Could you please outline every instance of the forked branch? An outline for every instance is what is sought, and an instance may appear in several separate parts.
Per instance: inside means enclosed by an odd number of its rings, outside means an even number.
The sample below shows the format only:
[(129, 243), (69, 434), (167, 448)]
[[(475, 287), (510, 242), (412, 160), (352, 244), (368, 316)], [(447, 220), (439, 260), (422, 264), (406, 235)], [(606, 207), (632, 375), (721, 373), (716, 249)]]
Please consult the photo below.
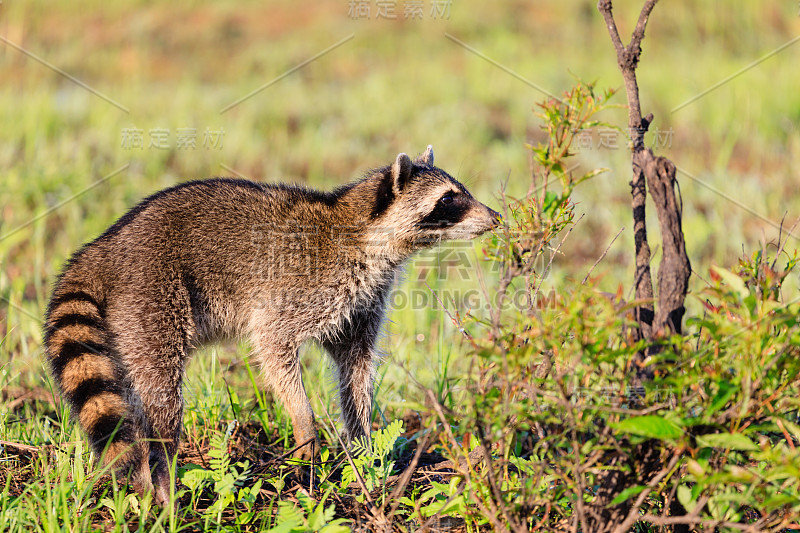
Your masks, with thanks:
[[(666, 158), (655, 156), (651, 150), (645, 147), (645, 135), (653, 119), (652, 113), (642, 117), (636, 73), (642, 51), (641, 46), (650, 15), (658, 0), (646, 0), (628, 45), (623, 43), (612, 13), (612, 0), (600, 0), (597, 7), (603, 17), (617, 55), (617, 61), (625, 86), (629, 109), (629, 129), (631, 141), (633, 175), (631, 185), (636, 260), (635, 291), (638, 306), (635, 311), (635, 318), (638, 324), (637, 337), (651, 342), (674, 333), (681, 334), (681, 324), (691, 268), (686, 252), (681, 222), (681, 208), (675, 193), (675, 165)], [(626, 530), (639, 519), (645, 491), (635, 503), (625, 502), (615, 506), (607, 505), (613, 497), (632, 484), (655, 483), (673, 470), (660, 461), (661, 449), (652, 441), (641, 446), (641, 456), (650, 459), (640, 461), (641, 469), (634, 475), (623, 471), (611, 472), (600, 481), (602, 497), (597, 498), (592, 511), (600, 524), (620, 524), (618, 530)], [(658, 306), (654, 304), (653, 288), (649, 263), (651, 258), (645, 221), (647, 188), (649, 190), (657, 210), (663, 245), (663, 253), (658, 276)], [(647, 356), (663, 348), (663, 344), (653, 342), (646, 353), (641, 354), (636, 375), (637, 379), (645, 379), (653, 374), (647, 367)], [(673, 503), (667, 511), (673, 516), (686, 514), (681, 505)], [(687, 530), (684, 526), (674, 523), (674, 531)]]
[[(654, 155), (644, 144), (645, 135), (653, 119), (652, 113), (642, 118), (636, 72), (642, 52), (641, 45), (650, 15), (658, 0), (646, 0), (640, 14), (629, 43), (623, 44), (613, 16), (611, 0), (600, 0), (597, 7), (603, 17), (616, 52), (618, 65), (624, 81), (629, 107), (629, 128), (632, 144), (632, 204), (636, 258), (635, 287), (637, 300), (644, 302), (637, 308), (636, 319), (640, 326), (639, 337), (649, 340), (668, 333), (680, 333), (686, 293), (691, 269), (682, 232), (680, 207), (675, 195), (675, 168), (671, 161)], [(653, 287), (649, 264), (651, 257), (645, 221), (647, 187), (649, 188), (657, 208), (660, 227), (664, 244), (664, 253), (659, 270), (658, 289), (658, 311), (653, 310)]]

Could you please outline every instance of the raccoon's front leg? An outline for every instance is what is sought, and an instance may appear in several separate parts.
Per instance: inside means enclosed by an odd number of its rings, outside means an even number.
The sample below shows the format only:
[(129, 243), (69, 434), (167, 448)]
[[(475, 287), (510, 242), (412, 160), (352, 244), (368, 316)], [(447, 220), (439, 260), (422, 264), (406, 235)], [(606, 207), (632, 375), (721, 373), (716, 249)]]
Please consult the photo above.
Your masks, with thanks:
[(323, 341), (323, 345), (330, 354), (337, 367), (342, 414), (348, 442), (364, 436), (369, 440), (370, 435), (376, 362), (375, 345), (380, 328), (383, 313), (364, 311), (353, 317), (348, 331)]
[(295, 441), (297, 446), (304, 445), (294, 453), (294, 458), (308, 461), (312, 460), (315, 454), (319, 452), (320, 446), (314, 420), (314, 414), (302, 382), (300, 362), (297, 347), (289, 344), (281, 344), (270, 338), (268, 331), (256, 336), (252, 340), (256, 352), (256, 356), (263, 369), (263, 374), (268, 386), (289, 413), (292, 422)]

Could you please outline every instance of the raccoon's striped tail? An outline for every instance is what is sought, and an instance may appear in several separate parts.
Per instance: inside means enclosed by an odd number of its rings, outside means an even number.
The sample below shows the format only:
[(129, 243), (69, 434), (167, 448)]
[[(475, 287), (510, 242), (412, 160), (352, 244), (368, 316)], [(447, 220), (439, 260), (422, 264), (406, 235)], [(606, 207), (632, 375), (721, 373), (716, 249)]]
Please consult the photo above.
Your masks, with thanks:
[(121, 384), (121, 370), (111, 354), (110, 339), (105, 318), (105, 307), (101, 298), (87, 288), (69, 287), (62, 283), (57, 288), (48, 306), (44, 333), (45, 351), (52, 373), (64, 396), (71, 406), (73, 415), (88, 435), (92, 447), (105, 464), (113, 465), (114, 469), (127, 470), (134, 466), (134, 482), (143, 483), (139, 480), (142, 463), (147, 464), (143, 457), (143, 451), (138, 443), (136, 424)]

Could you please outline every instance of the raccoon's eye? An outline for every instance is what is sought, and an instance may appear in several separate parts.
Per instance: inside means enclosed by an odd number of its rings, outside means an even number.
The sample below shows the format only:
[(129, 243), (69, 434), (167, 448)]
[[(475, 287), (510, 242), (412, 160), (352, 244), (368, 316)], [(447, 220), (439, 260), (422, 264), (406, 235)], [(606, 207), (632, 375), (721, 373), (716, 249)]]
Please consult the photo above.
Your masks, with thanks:
[(452, 194), (447, 194), (442, 197), (441, 197), (439, 201), (444, 205), (448, 205), (452, 203), (454, 199)]

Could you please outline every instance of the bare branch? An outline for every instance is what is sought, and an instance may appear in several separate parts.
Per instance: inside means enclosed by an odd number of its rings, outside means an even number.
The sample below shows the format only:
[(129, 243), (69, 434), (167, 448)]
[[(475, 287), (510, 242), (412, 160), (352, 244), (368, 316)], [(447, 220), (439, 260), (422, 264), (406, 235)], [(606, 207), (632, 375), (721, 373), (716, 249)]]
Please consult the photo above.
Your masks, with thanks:
[(623, 226), (614, 237), (606, 248), (600, 256), (591, 267), (582, 281), (580, 285), (585, 285), (589, 277), (598, 264), (604, 259), (613, 244), (619, 236), (624, 230)]
[(628, 47), (630, 49), (640, 49), (640, 44), (644, 37), (646, 27), (650, 14), (658, 0), (647, 0), (641, 12), (635, 29), (633, 33), (631, 41)]
[(623, 53), (625, 48), (621, 40), (612, 12), (612, 0), (600, 0), (598, 3), (598, 9), (603, 16), (613, 44), (617, 53), (618, 57)]
[(782, 220), (778, 238), (778, 246), (775, 257), (770, 267), (773, 271), (774, 270), (779, 257), (783, 251), (785, 246), (793, 232), (800, 222), (800, 218), (799, 216), (788, 231), (786, 239), (781, 242), (781, 235), (783, 224), (783, 220)]
[[(611, 0), (599, 0), (598, 9), (603, 16), (616, 52), (618, 64), (624, 81), (629, 110), (629, 119), (628, 124), (634, 154), (644, 149), (644, 140), (645, 134), (652, 120), (652, 114), (642, 119), (636, 73), (641, 50), (641, 42), (649, 15), (657, 0), (647, 0), (642, 10), (634, 34), (628, 47), (623, 45), (613, 17)], [(651, 302), (654, 294), (650, 267), (651, 253), (647, 237), (646, 218), (646, 179), (642, 168), (634, 158), (632, 162), (633, 177), (631, 181), (632, 211), (634, 222), (635, 271), (634, 276), (635, 299), (644, 302)], [(646, 303), (637, 307), (634, 311), (634, 317), (639, 326), (635, 333), (638, 338), (652, 339), (652, 322), (654, 314), (654, 305)]]
[(684, 303), (691, 271), (691, 265), (685, 249), (685, 242), (682, 230), (681, 212), (674, 193), (675, 175), (676, 169), (674, 164), (666, 158), (654, 156), (650, 149), (633, 154), (634, 160), (644, 172), (653, 200), (656, 205), (662, 237), (663, 254), (658, 273), (658, 305), (653, 324), (653, 333), (681, 333), (681, 322), (685, 310)]
[[(335, 431), (336, 436), (354, 473), (357, 482), (368, 504), (372, 516), (372, 520), (376, 521), (380, 525), (388, 525), (388, 521), (383, 511), (383, 508), (377, 508), (374, 501), (370, 495), (365, 482), (353, 460), (346, 445), (337, 431)], [(323, 409), (332, 427), (334, 424), (324, 404)]]
[(647, 484), (647, 488), (641, 492), (625, 520), (616, 527), (613, 533), (623, 533), (630, 530), (633, 525), (640, 517), (640, 513), (641, 507), (650, 492), (666, 477), (671, 473), (677, 464), (683, 457), (679, 452), (673, 455), (668, 465)]
[(388, 499), (381, 506), (381, 512), (383, 512), (385, 506), (388, 501), (394, 502), (389, 512), (389, 516), (394, 516), (401, 502), (400, 497), (403, 493), (419, 463), (422, 453), (427, 449), (430, 438), (427, 434), (422, 441), (418, 445), (414, 455), (409, 465), (400, 476), (398, 483)]
[[(652, 113), (642, 117), (636, 72), (642, 52), (641, 46), (650, 15), (658, 0), (645, 0), (629, 43), (626, 47), (620, 37), (612, 12), (612, 0), (600, 0), (597, 7), (604, 19), (617, 56), (617, 61), (625, 86), (629, 110), (628, 123), (632, 146), (631, 162), (633, 175), (630, 183), (631, 189), (635, 255), (634, 287), (636, 300), (643, 303), (637, 306), (633, 313), (639, 328), (634, 330), (636, 340), (643, 339), (651, 342), (659, 334), (680, 333), (686, 295), (691, 268), (686, 252), (681, 223), (681, 208), (675, 197), (675, 166), (669, 160), (655, 156), (644, 144), (645, 135), (653, 119)], [(635, 474), (640, 481), (648, 479), (648, 489), (642, 492), (635, 503), (627, 502), (601, 511), (597, 518), (608, 523), (621, 512), (628, 516), (614, 531), (626, 531), (641, 518), (641, 507), (646, 497), (672, 470), (671, 466), (664, 470), (658, 458), (660, 447), (653, 446), (647, 450), (648, 460), (640, 461), (641, 470)], [(664, 249), (659, 270), (658, 289), (658, 307), (654, 303), (654, 295), (650, 264), (652, 256), (647, 237), (646, 218), (646, 200), (648, 187), (656, 205)], [(633, 478), (628, 474), (610, 472), (600, 483), (606, 503)], [(648, 355), (662, 348), (652, 343), (648, 348), (648, 354), (638, 353), (640, 363)], [(650, 377), (650, 369), (642, 367), (637, 371), (636, 378), (643, 379)], [(679, 525), (688, 522), (674, 522), (676, 529), (684, 530)], [(677, 456), (673, 456), (672, 463), (676, 461)]]

